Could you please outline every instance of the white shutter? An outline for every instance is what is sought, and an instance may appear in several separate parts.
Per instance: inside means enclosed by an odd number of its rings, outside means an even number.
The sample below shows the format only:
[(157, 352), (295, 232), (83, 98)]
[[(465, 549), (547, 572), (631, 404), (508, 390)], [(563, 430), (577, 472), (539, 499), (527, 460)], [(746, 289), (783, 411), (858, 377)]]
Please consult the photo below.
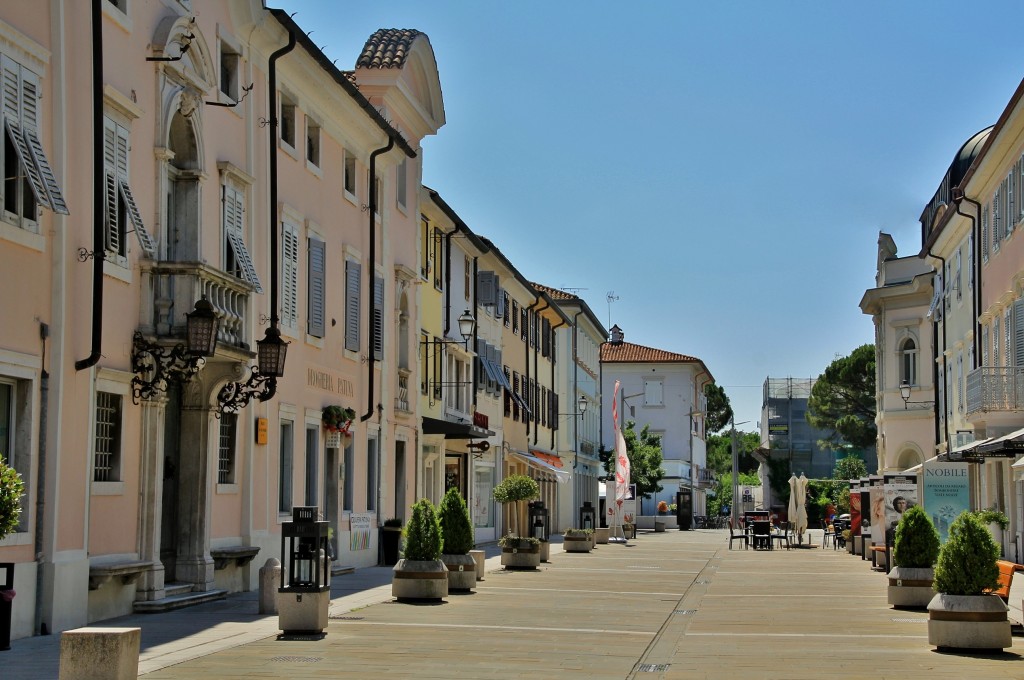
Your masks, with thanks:
[(988, 325), (982, 326), (982, 366), (989, 366), (989, 329)]
[(118, 182), (112, 171), (108, 169), (105, 173), (105, 208), (106, 240), (105, 247), (108, 251), (119, 254), (123, 254), (122, 245), (122, 236), (119, 226), (118, 217)]
[(253, 286), (256, 293), (263, 294), (263, 288), (250, 255), (241, 236), (238, 232), (228, 231), (227, 238), (229, 243), (232, 248), (241, 273), (241, 278)]
[(294, 329), (297, 325), (297, 288), (298, 266), (298, 236), (296, 227), (283, 222), (282, 236), (282, 313), (281, 323)]
[(129, 220), (132, 224), (141, 247), (147, 256), (151, 258), (155, 255), (155, 243), (144, 226), (137, 206), (126, 181), (122, 179), (118, 182), (121, 194), (125, 204)]
[(1024, 366), (1024, 298), (1018, 298), (1013, 305), (1014, 329), (1014, 366)]
[(21, 68), (19, 64), (6, 56), (0, 56), (0, 68), (2, 68), (2, 105), (3, 113), (17, 121), (20, 117), (21, 106), (20, 101), (22, 90), (20, 84), (20, 76)]
[(34, 195), (37, 202), (47, 208), (51, 207), (48, 195), (44, 186), (43, 180), (35, 163), (27, 140), (17, 120), (5, 114), (4, 122), (7, 133), (12, 142), (21, 167), (27, 176)]

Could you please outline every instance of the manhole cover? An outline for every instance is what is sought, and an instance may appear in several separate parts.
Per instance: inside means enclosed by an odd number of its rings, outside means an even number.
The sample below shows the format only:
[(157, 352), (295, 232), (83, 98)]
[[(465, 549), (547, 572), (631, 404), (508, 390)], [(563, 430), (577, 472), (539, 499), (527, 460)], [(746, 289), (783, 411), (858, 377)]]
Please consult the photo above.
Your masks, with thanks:
[(645, 672), (650, 673), (663, 672), (668, 670), (671, 664), (641, 664), (637, 668), (638, 672)]
[(927, 623), (928, 619), (920, 618), (892, 618), (892, 622), (903, 623)]
[(322, 657), (294, 656), (277, 656), (270, 659), (272, 662), (285, 663), (315, 663), (321, 661)]

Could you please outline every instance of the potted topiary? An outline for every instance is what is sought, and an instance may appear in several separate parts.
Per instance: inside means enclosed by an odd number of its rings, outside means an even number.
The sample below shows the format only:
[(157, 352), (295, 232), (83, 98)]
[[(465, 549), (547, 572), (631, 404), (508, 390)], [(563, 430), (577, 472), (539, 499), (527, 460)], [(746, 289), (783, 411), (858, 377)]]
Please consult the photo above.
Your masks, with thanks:
[(929, 616), (928, 629), (929, 644), (939, 648), (1002, 649), (1012, 646), (1011, 628), (1007, 616), (1008, 607), (998, 596), (988, 592), (998, 587), (999, 572), (997, 564), (999, 549), (987, 528), (975, 514), (964, 511), (951, 525), (947, 542), (941, 548), (935, 569), (934, 588), (937, 592), (928, 605)]
[(539, 494), (539, 486), (536, 481), (524, 475), (514, 474), (506, 478), (493, 489), (494, 500), (506, 506), (512, 505), (512, 511), (508, 517), (510, 530), (508, 535), (504, 536), (498, 541), (502, 549), (501, 564), (507, 568), (517, 568), (536, 569), (540, 563), (540, 541), (534, 537), (523, 537), (519, 527), (520, 512), (520, 503), (536, 498)]
[[(3, 462), (4, 457), (0, 456), (0, 540), (13, 533), (18, 529), (21, 511), (21, 497), (24, 492), (24, 483), (17, 471)], [(10, 636), (12, 612), (12, 600), (14, 596), (14, 590), (7, 590), (0, 593), (0, 650), (6, 650), (10, 648)], [(8, 578), (13, 579), (14, 562), (3, 564), (5, 574)]]
[(474, 545), (472, 522), (466, 504), (457, 488), (453, 487), (447, 491), (440, 504), (439, 511), (444, 550), (441, 559), (448, 570), (449, 591), (471, 591), (476, 585), (476, 561), (468, 554)]
[(399, 558), (400, 547), (402, 532), (402, 518), (389, 518), (384, 521), (381, 533), (382, 549), (383, 554), (384, 566), (394, 566), (397, 562)]
[(894, 566), (888, 575), (888, 603), (895, 608), (926, 608), (933, 596), (934, 564), (938, 557), (940, 546), (939, 535), (927, 514), (921, 506), (914, 506), (904, 512), (895, 532), (894, 546), (892, 552)]
[(392, 595), (400, 601), (411, 600), (440, 600), (448, 595), (448, 570), (440, 559), (443, 543), (439, 522), (433, 506), (428, 499), (422, 499), (413, 506), (411, 517), (404, 531), (405, 541), (405, 549), (402, 557), (393, 568)]
[(570, 528), (565, 531), (563, 538), (563, 551), (571, 553), (590, 553), (591, 547), (590, 530)]

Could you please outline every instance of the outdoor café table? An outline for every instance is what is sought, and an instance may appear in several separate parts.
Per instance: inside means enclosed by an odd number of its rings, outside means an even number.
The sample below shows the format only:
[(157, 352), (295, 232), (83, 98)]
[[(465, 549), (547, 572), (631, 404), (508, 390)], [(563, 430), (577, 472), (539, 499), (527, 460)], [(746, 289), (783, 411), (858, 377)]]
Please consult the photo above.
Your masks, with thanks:
[(752, 541), (754, 549), (772, 549), (771, 524), (769, 520), (756, 520), (752, 522)]

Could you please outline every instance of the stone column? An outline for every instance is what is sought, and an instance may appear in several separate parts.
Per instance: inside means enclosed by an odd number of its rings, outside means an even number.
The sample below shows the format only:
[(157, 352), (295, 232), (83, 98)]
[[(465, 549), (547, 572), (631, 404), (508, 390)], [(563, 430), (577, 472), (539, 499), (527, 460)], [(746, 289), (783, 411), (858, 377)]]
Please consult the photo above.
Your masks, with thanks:
[(164, 429), (167, 401), (164, 396), (142, 401), (141, 430), (141, 470), (140, 474), (141, 502), (141, 519), (139, 531), (139, 555), (141, 560), (152, 562), (152, 567), (141, 575), (136, 592), (136, 599), (144, 601), (162, 599), (165, 595), (165, 583), (164, 568), (160, 557), (163, 492)]

